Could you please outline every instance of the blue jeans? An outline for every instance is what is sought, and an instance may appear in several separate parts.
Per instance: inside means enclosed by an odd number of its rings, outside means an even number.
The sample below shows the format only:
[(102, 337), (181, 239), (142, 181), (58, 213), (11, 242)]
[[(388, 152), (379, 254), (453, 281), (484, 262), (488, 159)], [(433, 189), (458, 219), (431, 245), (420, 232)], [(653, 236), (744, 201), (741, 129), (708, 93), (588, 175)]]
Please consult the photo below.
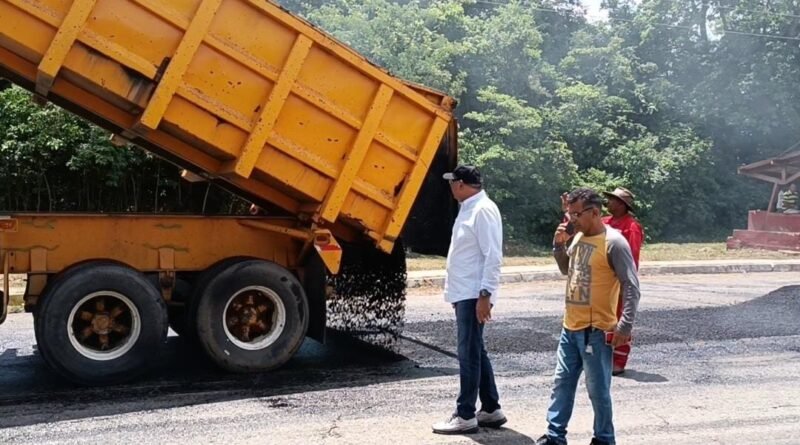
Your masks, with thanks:
[[(594, 413), (594, 437), (611, 445), (615, 444), (615, 437), (612, 419), (612, 402), (610, 394), (613, 348), (605, 343), (604, 331), (591, 328), (589, 330), (571, 331), (563, 328), (557, 352), (557, 363), (550, 406), (547, 413), (548, 426), (547, 435), (554, 441), (560, 444), (566, 444), (567, 427), (573, 411), (576, 390), (581, 372), (586, 371), (586, 385)], [(591, 352), (586, 350), (591, 346)]]
[(460, 372), (460, 390), (457, 402), (456, 414), (464, 419), (471, 419), (475, 417), (477, 399), (480, 397), (482, 409), (487, 412), (493, 412), (500, 407), (498, 393), (495, 382), (493, 370), (483, 342), (483, 324), (478, 323), (476, 312), (477, 299), (471, 299), (455, 303), (458, 338), (458, 356)]

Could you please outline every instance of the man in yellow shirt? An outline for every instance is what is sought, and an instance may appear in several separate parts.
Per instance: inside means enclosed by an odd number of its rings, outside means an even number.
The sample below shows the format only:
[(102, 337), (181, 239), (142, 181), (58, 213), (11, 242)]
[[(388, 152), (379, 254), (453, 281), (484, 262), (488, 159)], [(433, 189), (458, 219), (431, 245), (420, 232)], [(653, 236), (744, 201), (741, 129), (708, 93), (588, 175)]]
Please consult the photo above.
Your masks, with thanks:
[[(621, 233), (602, 223), (602, 199), (594, 190), (579, 187), (567, 196), (567, 214), (570, 221), (559, 225), (554, 237), (554, 256), (562, 273), (568, 276), (566, 292), (563, 326), (558, 348), (553, 390), (547, 415), (548, 425), (547, 433), (536, 441), (536, 445), (566, 445), (567, 426), (572, 414), (578, 381), (581, 373), (586, 372), (586, 385), (594, 412), (594, 435), (591, 445), (615, 445), (610, 387), (611, 383), (613, 348), (630, 341), (630, 335), (640, 295), (637, 271), (629, 245)], [(617, 305), (621, 294), (623, 299), (622, 315), (617, 319)], [(574, 233), (568, 233), (568, 226), (574, 229)]]

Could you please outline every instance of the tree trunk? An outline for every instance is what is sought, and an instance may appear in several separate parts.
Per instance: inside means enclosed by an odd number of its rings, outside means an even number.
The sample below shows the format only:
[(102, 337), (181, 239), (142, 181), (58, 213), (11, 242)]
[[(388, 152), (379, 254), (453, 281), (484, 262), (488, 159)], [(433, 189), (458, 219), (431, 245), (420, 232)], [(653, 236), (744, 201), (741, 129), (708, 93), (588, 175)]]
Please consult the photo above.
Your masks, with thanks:
[(52, 212), (53, 211), (53, 207), (54, 201), (52, 191), (46, 174), (43, 174), (42, 177), (43, 180), (47, 191), (48, 203), (48, 211)]
[(159, 204), (159, 193), (161, 165), (160, 160), (157, 160), (157, 171), (155, 189), (154, 207), (153, 212), (158, 214)]
[(83, 178), (83, 187), (86, 194), (86, 209), (87, 211), (91, 211), (91, 203), (90, 188), (87, 182), (86, 176), (84, 173)]
[(41, 197), (41, 177), (40, 175), (37, 179), (37, 196), (36, 211), (38, 212), (40, 211)]
[(201, 211), (201, 214), (205, 214), (207, 201), (209, 195), (211, 184), (210, 180), (207, 184), (207, 188), (205, 194)]
[(138, 192), (137, 190), (135, 177), (133, 174), (131, 177), (132, 188), (133, 202), (133, 212), (137, 212), (138, 210)]
[(700, 35), (703, 43), (706, 45), (708, 44), (707, 25), (707, 19), (708, 11), (710, 6), (708, 0), (703, 0), (699, 18)]
[(722, 24), (722, 30), (724, 36), (724, 31), (728, 29), (728, 25), (727, 14), (730, 10), (727, 6), (726, 2), (719, 0), (717, 0), (715, 4), (721, 20)]
[(127, 212), (129, 208), (128, 202), (128, 190), (127, 181), (123, 180), (121, 182), (121, 189), (122, 187), (121, 194), (122, 194), (121, 199), (120, 205), (123, 210)]

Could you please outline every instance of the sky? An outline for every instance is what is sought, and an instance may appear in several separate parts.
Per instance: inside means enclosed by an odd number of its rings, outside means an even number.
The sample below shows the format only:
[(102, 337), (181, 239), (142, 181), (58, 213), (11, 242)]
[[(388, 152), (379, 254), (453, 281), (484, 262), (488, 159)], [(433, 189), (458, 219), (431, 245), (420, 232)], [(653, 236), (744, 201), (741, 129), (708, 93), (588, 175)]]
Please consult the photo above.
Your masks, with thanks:
[(587, 18), (590, 22), (602, 20), (606, 20), (608, 17), (607, 11), (601, 9), (600, 5), (601, 5), (602, 0), (582, 0), (583, 5), (587, 10)]
[[(600, 7), (603, 0), (581, 0), (582, 4), (586, 8), (587, 12), (587, 18), (590, 22), (599, 21), (606, 21), (608, 18), (608, 12)], [(641, 0), (634, 0), (634, 4), (639, 5), (641, 2)]]

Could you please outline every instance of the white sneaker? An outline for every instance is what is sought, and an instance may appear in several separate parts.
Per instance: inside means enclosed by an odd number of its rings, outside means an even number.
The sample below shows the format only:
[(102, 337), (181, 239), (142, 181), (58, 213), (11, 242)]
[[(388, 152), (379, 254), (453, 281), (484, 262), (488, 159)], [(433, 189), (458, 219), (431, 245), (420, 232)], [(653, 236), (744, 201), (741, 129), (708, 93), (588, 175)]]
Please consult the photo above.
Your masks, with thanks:
[(467, 420), (463, 419), (457, 415), (453, 415), (448, 421), (440, 422), (433, 425), (433, 432), (439, 434), (466, 434), (478, 432), (479, 428), (477, 417)]
[(494, 428), (498, 428), (507, 422), (507, 419), (501, 409), (496, 409), (494, 412), (490, 413), (481, 410), (476, 413), (476, 418), (478, 422), (479, 426), (483, 427)]

